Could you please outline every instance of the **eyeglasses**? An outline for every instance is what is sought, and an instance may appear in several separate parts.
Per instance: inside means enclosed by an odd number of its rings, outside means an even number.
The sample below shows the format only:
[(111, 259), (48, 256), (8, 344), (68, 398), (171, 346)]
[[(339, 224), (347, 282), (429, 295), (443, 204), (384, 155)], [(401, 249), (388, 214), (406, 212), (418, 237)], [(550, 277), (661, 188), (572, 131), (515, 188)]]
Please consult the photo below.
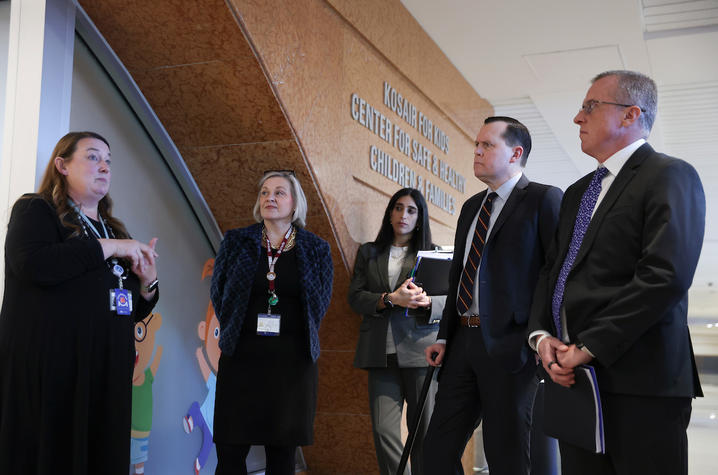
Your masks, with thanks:
[(146, 338), (147, 334), (147, 328), (149, 324), (154, 317), (154, 313), (152, 313), (146, 323), (143, 320), (136, 323), (135, 326), (135, 332), (134, 337), (136, 342), (142, 342)]
[(594, 100), (589, 100), (581, 106), (580, 110), (584, 112), (588, 115), (592, 113), (592, 112), (598, 105), (602, 104), (613, 105), (623, 107), (631, 107), (636, 106), (644, 113), (647, 111), (643, 108), (634, 104), (624, 104), (606, 101)]
[(287, 175), (296, 176), (294, 170), (290, 169), (272, 169), (268, 170), (264, 170), (263, 175), (263, 176), (266, 175), (270, 173), (278, 173), (283, 175)]

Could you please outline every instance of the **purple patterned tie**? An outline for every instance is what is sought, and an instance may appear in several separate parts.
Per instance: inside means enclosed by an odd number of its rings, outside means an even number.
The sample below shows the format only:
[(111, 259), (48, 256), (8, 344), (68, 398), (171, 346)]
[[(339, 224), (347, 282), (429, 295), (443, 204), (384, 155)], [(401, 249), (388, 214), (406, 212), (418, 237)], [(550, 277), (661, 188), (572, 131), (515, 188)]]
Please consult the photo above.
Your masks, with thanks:
[(556, 283), (552, 300), (552, 313), (557, 332), (557, 338), (562, 339), (562, 332), (560, 316), (560, 311), (562, 304), (567, 277), (573, 265), (585, 234), (591, 219), (592, 213), (601, 190), (601, 182), (604, 177), (608, 173), (608, 169), (604, 167), (599, 167), (594, 173), (593, 177), (581, 199), (571, 240)]

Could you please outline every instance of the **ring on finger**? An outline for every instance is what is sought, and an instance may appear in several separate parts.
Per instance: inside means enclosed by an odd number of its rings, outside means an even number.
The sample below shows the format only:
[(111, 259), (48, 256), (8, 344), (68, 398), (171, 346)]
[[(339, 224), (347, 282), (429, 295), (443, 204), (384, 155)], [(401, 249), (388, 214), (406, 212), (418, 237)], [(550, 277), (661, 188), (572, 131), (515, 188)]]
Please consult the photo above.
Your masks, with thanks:
[(553, 360), (555, 361), (550, 361), (548, 364), (548, 369), (550, 370), (552, 366), (552, 365), (557, 363), (557, 361)]

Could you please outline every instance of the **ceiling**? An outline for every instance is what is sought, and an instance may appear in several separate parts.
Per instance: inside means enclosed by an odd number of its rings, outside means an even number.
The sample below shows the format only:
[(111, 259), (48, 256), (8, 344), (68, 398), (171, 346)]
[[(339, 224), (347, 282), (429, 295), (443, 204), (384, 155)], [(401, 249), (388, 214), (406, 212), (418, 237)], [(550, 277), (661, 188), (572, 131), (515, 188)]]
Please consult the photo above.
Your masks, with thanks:
[(527, 124), (535, 143), (525, 172), (534, 180), (557, 185), (564, 188), (596, 167), (596, 161), (581, 152), (577, 128), (572, 122), (593, 76), (602, 71), (612, 69), (628, 69), (640, 71), (653, 77), (659, 87), (659, 108), (656, 123), (649, 140), (655, 148), (688, 161), (695, 166), (702, 179), (707, 201), (706, 234), (701, 257), (691, 293), (690, 315), (693, 321), (718, 321), (718, 160), (714, 159), (718, 145), (718, 0), (553, 0), (549, 1), (521, 0), (490, 1), (486, 0), (400, 0), (478, 93), (493, 105), (497, 114), (513, 116)]

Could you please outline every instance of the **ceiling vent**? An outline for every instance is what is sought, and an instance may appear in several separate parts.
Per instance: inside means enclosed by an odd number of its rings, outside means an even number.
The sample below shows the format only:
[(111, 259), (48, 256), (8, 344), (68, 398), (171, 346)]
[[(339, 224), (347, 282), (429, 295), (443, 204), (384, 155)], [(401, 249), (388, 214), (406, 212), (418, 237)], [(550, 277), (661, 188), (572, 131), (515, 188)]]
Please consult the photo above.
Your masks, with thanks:
[(710, 26), (718, 26), (718, 0), (641, 0), (644, 28), (644, 33), (660, 32)]

